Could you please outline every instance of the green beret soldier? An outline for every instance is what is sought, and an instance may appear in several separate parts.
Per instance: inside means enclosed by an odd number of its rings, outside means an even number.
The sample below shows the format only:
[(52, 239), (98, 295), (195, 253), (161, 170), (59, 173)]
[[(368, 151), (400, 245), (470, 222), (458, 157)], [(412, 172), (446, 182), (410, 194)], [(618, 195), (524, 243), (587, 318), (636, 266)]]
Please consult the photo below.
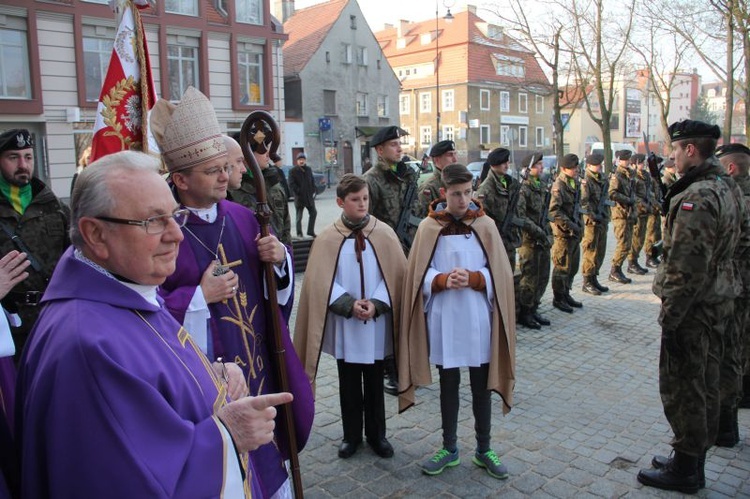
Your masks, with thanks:
[(616, 153), (618, 160), (616, 169), (610, 180), (608, 195), (613, 203), (611, 210), (611, 218), (614, 228), (614, 233), (617, 241), (617, 245), (613, 257), (609, 280), (624, 284), (628, 284), (633, 281), (622, 273), (622, 265), (630, 250), (632, 243), (633, 228), (637, 217), (636, 205), (636, 196), (633, 178), (634, 174), (630, 167), (629, 161), (632, 153), (627, 150), (621, 150)]
[(602, 165), (604, 158), (603, 154), (595, 153), (586, 158), (586, 169), (585, 176), (581, 183), (581, 206), (584, 213), (584, 233), (582, 243), (582, 268), (583, 282), (582, 291), (594, 295), (599, 295), (610, 290), (609, 288), (600, 284), (597, 277), (603, 263), (606, 247), (611, 204), (608, 194), (609, 180), (602, 174)]
[(640, 153), (631, 155), (631, 164), (633, 185), (635, 186), (636, 216), (628, 259), (628, 263), (627, 272), (639, 275), (645, 275), (649, 271), (645, 268), (640, 266), (638, 259), (645, 242), (646, 233), (649, 216), (653, 209), (653, 191), (651, 185), (651, 178), (646, 165), (645, 155)]

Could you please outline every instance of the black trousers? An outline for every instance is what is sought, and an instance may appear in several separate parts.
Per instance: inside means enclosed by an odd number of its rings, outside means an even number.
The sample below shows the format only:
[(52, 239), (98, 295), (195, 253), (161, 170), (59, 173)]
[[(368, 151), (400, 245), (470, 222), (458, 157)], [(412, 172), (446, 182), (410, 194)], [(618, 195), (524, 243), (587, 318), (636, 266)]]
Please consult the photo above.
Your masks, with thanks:
[(307, 208), (309, 215), (307, 230), (307, 235), (311, 236), (316, 232), (314, 231), (317, 212), (314, 201), (311, 205), (306, 207), (302, 205), (295, 205), (296, 211), (296, 230), (298, 235), (301, 236), (302, 234), (302, 220), (304, 209)]
[(344, 433), (344, 440), (353, 443), (362, 441), (363, 413), (364, 415), (364, 427), (366, 438), (370, 440), (378, 440), (385, 437), (386, 428), (385, 419), (384, 394), (382, 382), (383, 378), (383, 360), (376, 361), (372, 364), (366, 364), (348, 363), (338, 358), (337, 362), (339, 381), (339, 389), (342, 421)]
[[(469, 371), (472, 396), (472, 406), (475, 423), (475, 432), (477, 443), (477, 451), (481, 453), (488, 451), (490, 447), (491, 415), (491, 391), (487, 389), (487, 384), (489, 368), (489, 364), (484, 364), (479, 367), (470, 367)], [(457, 447), (457, 426), (459, 407), (459, 388), (461, 375), (459, 368), (445, 369), (437, 365), (440, 379), (440, 399), (443, 435), (443, 444), (445, 448), (452, 451)]]

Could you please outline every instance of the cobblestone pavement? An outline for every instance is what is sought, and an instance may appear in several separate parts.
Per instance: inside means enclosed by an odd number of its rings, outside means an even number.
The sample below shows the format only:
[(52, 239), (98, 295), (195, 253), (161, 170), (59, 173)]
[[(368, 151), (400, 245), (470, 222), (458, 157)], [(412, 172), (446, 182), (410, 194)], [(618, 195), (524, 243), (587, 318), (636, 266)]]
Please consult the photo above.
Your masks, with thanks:
[[(657, 324), (658, 300), (651, 292), (653, 270), (644, 276), (632, 276), (633, 284), (621, 285), (607, 282), (610, 258), (606, 259), (599, 279), (612, 290), (599, 298), (582, 293), (580, 274), (574, 283), (573, 296), (585, 303), (583, 308), (570, 315), (551, 308), (551, 290), (545, 295), (540, 311), (553, 322), (539, 332), (518, 327), (515, 403), (511, 412), (503, 418), (499, 397), (494, 394), (492, 445), (511, 473), (507, 480), (495, 480), (471, 462), (475, 445), (468, 372), (463, 373), (458, 433), (461, 464), (433, 477), (423, 475), (418, 465), (442, 446), (437, 373), (433, 371), (434, 384), (417, 390), (417, 405), (399, 416), (395, 397), (386, 395), (387, 436), (395, 448), (395, 457), (382, 460), (365, 445), (348, 461), (336, 457), (342, 435), (336, 367), (331, 357), (323, 354), (317, 381), (316, 416), (312, 436), (299, 459), (307, 498), (342, 497), (360, 498), (377, 497), (558, 497), (676, 497), (680, 494), (642, 487), (635, 478), (640, 467), (649, 467), (652, 455), (670, 453), (671, 431), (662, 410), (657, 381), (660, 331)], [(740, 444), (731, 449), (713, 448), (708, 455), (706, 465), (707, 486), (697, 497), (750, 497), (750, 410), (740, 410)], [(325, 206), (333, 201), (329, 191), (318, 200), (319, 211), (327, 214), (316, 225), (323, 228), (338, 212)], [(615, 247), (610, 229), (609, 252)]]

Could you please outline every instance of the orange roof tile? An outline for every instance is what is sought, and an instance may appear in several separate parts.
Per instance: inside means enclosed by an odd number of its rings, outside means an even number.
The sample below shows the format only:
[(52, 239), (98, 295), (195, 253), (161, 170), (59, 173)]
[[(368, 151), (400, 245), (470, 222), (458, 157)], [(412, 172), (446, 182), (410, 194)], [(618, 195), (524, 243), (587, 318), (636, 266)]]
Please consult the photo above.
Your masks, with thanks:
[(349, 0), (331, 0), (331, 1), (314, 5), (297, 11), (284, 23), (284, 32), (289, 35), (289, 40), (283, 45), (284, 69), (284, 75), (288, 76), (298, 74), (317, 51), (334, 23), (338, 20), (342, 11), (347, 4)]

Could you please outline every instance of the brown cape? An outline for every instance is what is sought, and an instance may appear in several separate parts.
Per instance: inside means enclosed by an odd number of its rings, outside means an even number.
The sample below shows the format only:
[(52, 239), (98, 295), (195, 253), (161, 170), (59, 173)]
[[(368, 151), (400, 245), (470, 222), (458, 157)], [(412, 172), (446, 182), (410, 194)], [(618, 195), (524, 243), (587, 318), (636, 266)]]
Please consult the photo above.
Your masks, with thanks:
[[(314, 388), (314, 382), (318, 368), (328, 312), (328, 306), (338, 263), (341, 247), (352, 231), (339, 219), (318, 235), (312, 246), (303, 282), (295, 326), (294, 347)], [(366, 251), (373, 250), (381, 272), (385, 280), (391, 303), (393, 323), (393, 344), (395, 350), (398, 345), (398, 337), (403, 278), (406, 267), (406, 260), (400, 243), (393, 230), (385, 223), (372, 216), (363, 230), (367, 243)], [(358, 272), (358, 268), (352, 268), (352, 272)]]
[[(428, 216), (420, 224), (410, 251), (404, 287), (404, 299), (408, 300), (402, 309), (400, 338), (398, 351), (399, 395), (399, 413), (415, 405), (415, 387), (432, 384), (429, 356), (428, 334), (425, 316), (422, 287), (426, 272), (432, 259), (443, 224)], [(463, 220), (478, 238), (487, 260), (492, 280), (491, 285), (494, 291), (491, 338), (491, 356), (488, 379), (488, 387), (502, 397), (504, 414), (510, 411), (515, 380), (515, 344), (516, 340), (513, 274), (499, 234), (493, 220), (487, 216)]]

